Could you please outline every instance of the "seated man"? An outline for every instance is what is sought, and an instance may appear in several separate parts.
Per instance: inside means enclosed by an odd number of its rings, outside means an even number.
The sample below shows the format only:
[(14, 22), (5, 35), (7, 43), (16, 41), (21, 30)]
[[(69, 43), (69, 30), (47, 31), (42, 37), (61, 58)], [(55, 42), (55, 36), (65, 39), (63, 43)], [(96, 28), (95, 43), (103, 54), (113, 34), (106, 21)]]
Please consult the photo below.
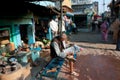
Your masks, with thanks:
[(73, 52), (65, 51), (64, 51), (66, 47), (66, 43), (65, 42), (67, 38), (66, 34), (64, 33), (63, 33), (59, 36), (57, 36), (54, 38), (53, 39), (51, 42), (50, 46), (51, 54), (50, 53), (51, 57), (52, 58), (59, 57), (66, 58), (70, 58), (68, 59), (70, 64), (69, 63), (70, 69), (70, 73), (76, 76), (79, 76), (79, 74), (73, 71), (73, 64), (75, 60), (73, 56), (74, 53)]

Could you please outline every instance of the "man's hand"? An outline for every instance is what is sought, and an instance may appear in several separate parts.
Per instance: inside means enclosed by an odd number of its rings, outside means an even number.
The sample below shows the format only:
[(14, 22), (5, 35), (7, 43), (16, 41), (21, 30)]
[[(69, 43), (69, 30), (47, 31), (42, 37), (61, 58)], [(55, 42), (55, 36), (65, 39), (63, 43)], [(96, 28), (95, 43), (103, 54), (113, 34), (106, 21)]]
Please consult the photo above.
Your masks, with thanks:
[(67, 53), (67, 56), (70, 56), (74, 54), (70, 52), (71, 53)]
[(84, 49), (85, 48), (80, 48), (80, 51), (83, 51)]
[(74, 46), (74, 44), (69, 44), (70, 46)]
[(67, 59), (72, 61), (75, 62), (76, 60), (73, 55), (69, 55), (65, 57), (67, 58)]

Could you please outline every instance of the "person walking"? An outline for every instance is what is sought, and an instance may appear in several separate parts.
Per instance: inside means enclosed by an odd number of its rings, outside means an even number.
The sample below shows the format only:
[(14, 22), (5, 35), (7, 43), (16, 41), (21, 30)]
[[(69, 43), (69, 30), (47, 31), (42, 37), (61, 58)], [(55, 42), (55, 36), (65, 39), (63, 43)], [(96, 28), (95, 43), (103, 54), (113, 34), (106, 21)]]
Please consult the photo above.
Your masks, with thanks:
[(95, 32), (96, 28), (95, 21), (94, 19), (92, 22), (92, 32)]
[(117, 43), (117, 36), (120, 24), (120, 21), (118, 17), (114, 20), (116, 21), (113, 21), (113, 22), (110, 27), (110, 28), (113, 32), (113, 42), (116, 43)]
[(107, 41), (108, 39), (108, 27), (107, 20), (104, 20), (104, 21), (101, 26), (100, 29), (101, 27), (101, 31), (102, 39), (103, 41)]
[(75, 33), (77, 32), (77, 28), (75, 23), (74, 23), (72, 20), (70, 24), (71, 26), (72, 32)]
[(118, 33), (116, 46), (116, 50), (120, 51), (120, 28), (118, 32)]
[(49, 23), (49, 24), (50, 29), (51, 27), (52, 33), (53, 38), (58, 35), (58, 25), (56, 21), (54, 20), (56, 19), (51, 19)]

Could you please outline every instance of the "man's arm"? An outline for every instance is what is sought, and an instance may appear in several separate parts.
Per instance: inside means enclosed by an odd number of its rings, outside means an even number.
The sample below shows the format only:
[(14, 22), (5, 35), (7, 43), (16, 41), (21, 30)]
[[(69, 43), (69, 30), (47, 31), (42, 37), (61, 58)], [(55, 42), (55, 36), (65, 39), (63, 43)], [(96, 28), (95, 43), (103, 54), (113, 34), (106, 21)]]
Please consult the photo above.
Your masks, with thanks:
[(63, 52), (60, 51), (59, 45), (55, 42), (53, 42), (52, 45), (56, 52), (57, 56), (64, 58), (65, 58), (67, 54)]

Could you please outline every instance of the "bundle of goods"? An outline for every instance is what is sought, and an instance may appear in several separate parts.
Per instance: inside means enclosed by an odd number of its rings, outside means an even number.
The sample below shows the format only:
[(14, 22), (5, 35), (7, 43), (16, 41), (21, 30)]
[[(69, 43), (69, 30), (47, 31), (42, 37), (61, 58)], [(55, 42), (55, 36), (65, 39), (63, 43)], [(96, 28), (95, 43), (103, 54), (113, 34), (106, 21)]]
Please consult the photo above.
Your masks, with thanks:
[(13, 58), (9, 58), (8, 61), (4, 61), (0, 60), (0, 73), (3, 74), (9, 73), (16, 70), (20, 68), (20, 64), (18, 63), (16, 58), (12, 57)]

